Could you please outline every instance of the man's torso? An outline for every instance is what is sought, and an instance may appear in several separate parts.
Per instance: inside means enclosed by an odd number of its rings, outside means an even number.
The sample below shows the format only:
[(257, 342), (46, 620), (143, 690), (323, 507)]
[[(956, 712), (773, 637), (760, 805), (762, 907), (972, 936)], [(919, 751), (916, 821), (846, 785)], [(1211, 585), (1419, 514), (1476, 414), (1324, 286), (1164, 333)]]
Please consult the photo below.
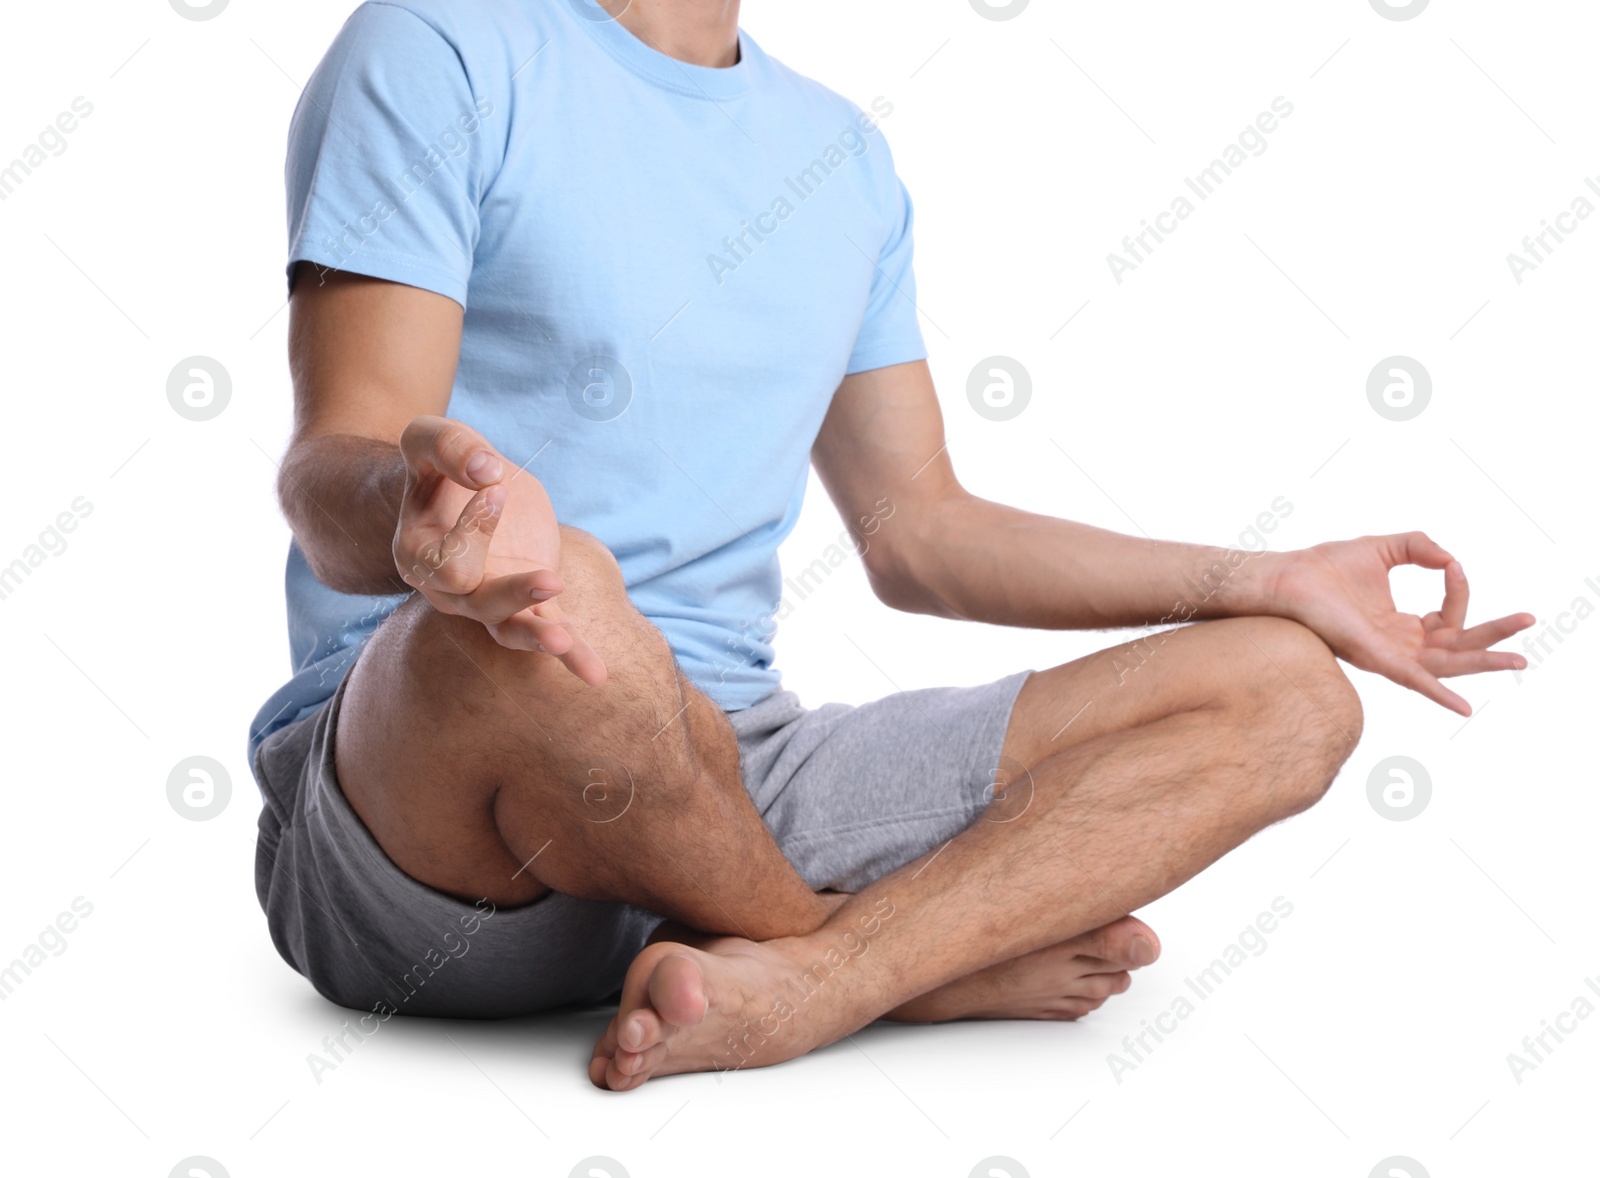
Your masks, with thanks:
[[(739, 66), (714, 71), (664, 58), (613, 22), (587, 21), (566, 4), (492, 3), (464, 8), (435, 0), (362, 8), (335, 42), (297, 111), (289, 160), (291, 259), (428, 286), (466, 303), (461, 358), (448, 409), (544, 483), (560, 520), (596, 534), (618, 557), (634, 604), (665, 633), (688, 677), (725, 709), (750, 706), (778, 685), (770, 640), (781, 591), (775, 548), (797, 519), (810, 450), (833, 391), (846, 372), (920, 357), (907, 272), (891, 292), (879, 257), (903, 226), (900, 188), (874, 118), (769, 58), (743, 34)], [(291, 553), (287, 587), (297, 678), (257, 716), (255, 739), (330, 695), (361, 642), (400, 599), (351, 597), (318, 585), (298, 552)]]

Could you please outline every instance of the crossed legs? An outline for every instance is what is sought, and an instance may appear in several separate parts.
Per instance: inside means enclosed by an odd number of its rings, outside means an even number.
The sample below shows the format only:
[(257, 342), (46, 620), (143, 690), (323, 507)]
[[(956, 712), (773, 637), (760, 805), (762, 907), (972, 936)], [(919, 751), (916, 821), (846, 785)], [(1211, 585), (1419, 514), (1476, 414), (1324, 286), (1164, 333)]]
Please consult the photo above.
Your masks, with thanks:
[(819, 930), (756, 944), (734, 938), (698, 938), (648, 945), (629, 970), (618, 1014), (595, 1050), (590, 1078), (612, 1089), (630, 1089), (654, 1074), (767, 1065), (802, 1054), (942, 987), (1067, 942), (1086, 955), (1138, 953), (1114, 941), (1139, 939), (1122, 917), (1173, 889), (1263, 828), (1303, 810), (1320, 798), (1359, 738), (1362, 716), (1357, 696), (1322, 641), (1296, 623), (1268, 617), (1208, 622), (1166, 634), (1141, 649), (1136, 672), (1128, 647), (1105, 651), (1031, 677), (1016, 703), (1006, 740), (1005, 757), (1032, 769), (991, 804), (990, 812), (947, 844), (845, 900)]
[(687, 929), (646, 947), (629, 971), (618, 1015), (597, 1047), (590, 1077), (613, 1088), (630, 1088), (659, 1073), (759, 1065), (793, 1057), (887, 1014), (912, 1020), (1028, 1010), (998, 998), (1016, 978), (1057, 977), (1058, 1001), (1031, 994), (1040, 1017), (1074, 1017), (1127, 985), (1126, 970), (1155, 958), (1155, 935), (1127, 914), (1177, 886), (1253, 833), (1315, 802), (1359, 736), (1360, 706), (1325, 645), (1299, 625), (1275, 619), (1236, 619), (1171, 632), (1121, 682), (1110, 651), (1031, 676), (1018, 697), (1005, 740), (1006, 764), (1027, 767), (967, 832), (853, 897), (815, 896), (782, 857), (742, 788), (734, 733), (719, 709), (682, 679), (660, 634), (631, 608), (610, 552), (582, 531), (563, 529), (563, 605), (606, 662), (611, 676), (602, 688), (584, 686), (549, 656), (500, 648), (481, 627), (411, 601), (380, 627), (350, 675), (335, 742), (339, 780), (353, 808), (392, 860), (415, 879), (445, 893), (512, 907), (554, 890), (585, 899), (624, 900), (666, 915)]
[(435, 612), (419, 595), (380, 625), (350, 674), (335, 741), (337, 775), (349, 803), (392, 861), (411, 877), (443, 893), (508, 907), (533, 902), (552, 890), (581, 899), (630, 902), (699, 929), (760, 939), (813, 930), (824, 921), (831, 904), (810, 891), (777, 850), (742, 786), (736, 740), (724, 713), (681, 677), (663, 637), (629, 604), (615, 560), (604, 546), (583, 531), (562, 528), (563, 607), (607, 665), (608, 681), (599, 689), (582, 683), (550, 655), (503, 648), (476, 622)]

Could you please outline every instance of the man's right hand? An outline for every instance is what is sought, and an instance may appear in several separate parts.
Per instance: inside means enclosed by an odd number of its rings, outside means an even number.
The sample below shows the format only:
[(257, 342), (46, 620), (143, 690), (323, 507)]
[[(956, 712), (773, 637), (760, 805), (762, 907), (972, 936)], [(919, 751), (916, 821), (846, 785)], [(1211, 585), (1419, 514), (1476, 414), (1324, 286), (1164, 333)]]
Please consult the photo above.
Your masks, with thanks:
[(559, 574), (560, 532), (550, 501), (538, 479), (505, 460), (479, 433), (459, 422), (429, 414), (411, 419), (398, 440), (406, 466), (406, 483), (393, 545), (394, 559), (403, 581), (417, 589), (438, 611), (479, 620), (503, 646), (550, 653), (587, 684), (598, 686), (607, 678), (604, 664), (564, 615), (556, 599), (565, 587)]

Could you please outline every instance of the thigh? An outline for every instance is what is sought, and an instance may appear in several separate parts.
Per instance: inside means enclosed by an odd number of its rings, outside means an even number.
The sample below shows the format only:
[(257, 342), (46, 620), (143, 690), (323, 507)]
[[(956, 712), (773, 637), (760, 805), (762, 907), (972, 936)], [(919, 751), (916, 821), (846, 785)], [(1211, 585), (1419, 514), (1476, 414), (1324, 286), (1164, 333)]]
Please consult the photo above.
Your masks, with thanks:
[(1018, 696), (1005, 737), (1004, 754), (1010, 762), (1030, 767), (1072, 746), (1111, 732), (1135, 728), (1178, 713), (1245, 709), (1272, 712), (1271, 702), (1288, 694), (1326, 717), (1330, 727), (1348, 729), (1350, 689), (1333, 655), (1316, 635), (1294, 621), (1271, 617), (1243, 617), (1202, 622), (1138, 638), (1032, 675)]
[(947, 841), (973, 822), (988, 807), (1012, 703), (1030, 673), (1023, 671), (981, 686), (936, 688), (902, 692), (859, 706), (833, 703), (807, 710), (792, 692), (781, 691), (754, 707), (728, 715), (738, 739), (746, 788), (781, 850), (811, 888), (855, 891)]
[(603, 1001), (619, 987), (627, 966), (659, 918), (625, 904), (586, 901), (555, 893), (512, 909), (485, 898), (463, 899), (424, 886), (396, 866), (347, 804), (337, 778), (331, 744), (347, 689), (343, 684), (321, 711), (268, 737), (258, 752), (254, 768), (265, 801), (257, 844), (256, 885), (273, 941), (281, 956), (329, 1000), (365, 1012), (357, 1033), (370, 1032), (393, 1014), (493, 1018), (527, 1014), (575, 1002)]
[(477, 622), (440, 614), (416, 596), (380, 625), (352, 668), (338, 720), (335, 752), (338, 781), (350, 805), (390, 858), (414, 879), (436, 890), (468, 899), (486, 896), (502, 906), (527, 903), (563, 886), (596, 852), (594, 840), (621, 829), (596, 810), (619, 804), (631, 779), (665, 783), (693, 748), (723, 742), (731, 765), (737, 756), (719, 710), (681, 677), (664, 636), (633, 608), (610, 552), (585, 533), (563, 528), (563, 609), (605, 662), (609, 678), (599, 689), (582, 683), (552, 656), (500, 647)]

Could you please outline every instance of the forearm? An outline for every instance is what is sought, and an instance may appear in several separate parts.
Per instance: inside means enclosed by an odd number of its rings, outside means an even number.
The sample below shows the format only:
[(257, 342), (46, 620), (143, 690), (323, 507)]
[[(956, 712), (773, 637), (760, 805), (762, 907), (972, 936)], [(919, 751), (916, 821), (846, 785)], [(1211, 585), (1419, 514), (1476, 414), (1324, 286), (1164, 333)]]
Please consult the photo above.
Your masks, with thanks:
[(917, 533), (903, 539), (895, 563), (875, 579), (885, 600), (902, 609), (996, 624), (1045, 629), (1086, 629), (1169, 624), (1205, 618), (1275, 612), (1270, 584), (1279, 558), (1277, 554), (1132, 537), (1083, 524), (1026, 512), (962, 493), (926, 510)]
[(377, 595), (410, 591), (399, 576), (392, 550), (406, 476), (405, 462), (397, 445), (351, 434), (329, 434), (294, 442), (282, 463), (278, 485), (280, 503), (295, 537), (316, 577), (324, 584), (341, 592)]

